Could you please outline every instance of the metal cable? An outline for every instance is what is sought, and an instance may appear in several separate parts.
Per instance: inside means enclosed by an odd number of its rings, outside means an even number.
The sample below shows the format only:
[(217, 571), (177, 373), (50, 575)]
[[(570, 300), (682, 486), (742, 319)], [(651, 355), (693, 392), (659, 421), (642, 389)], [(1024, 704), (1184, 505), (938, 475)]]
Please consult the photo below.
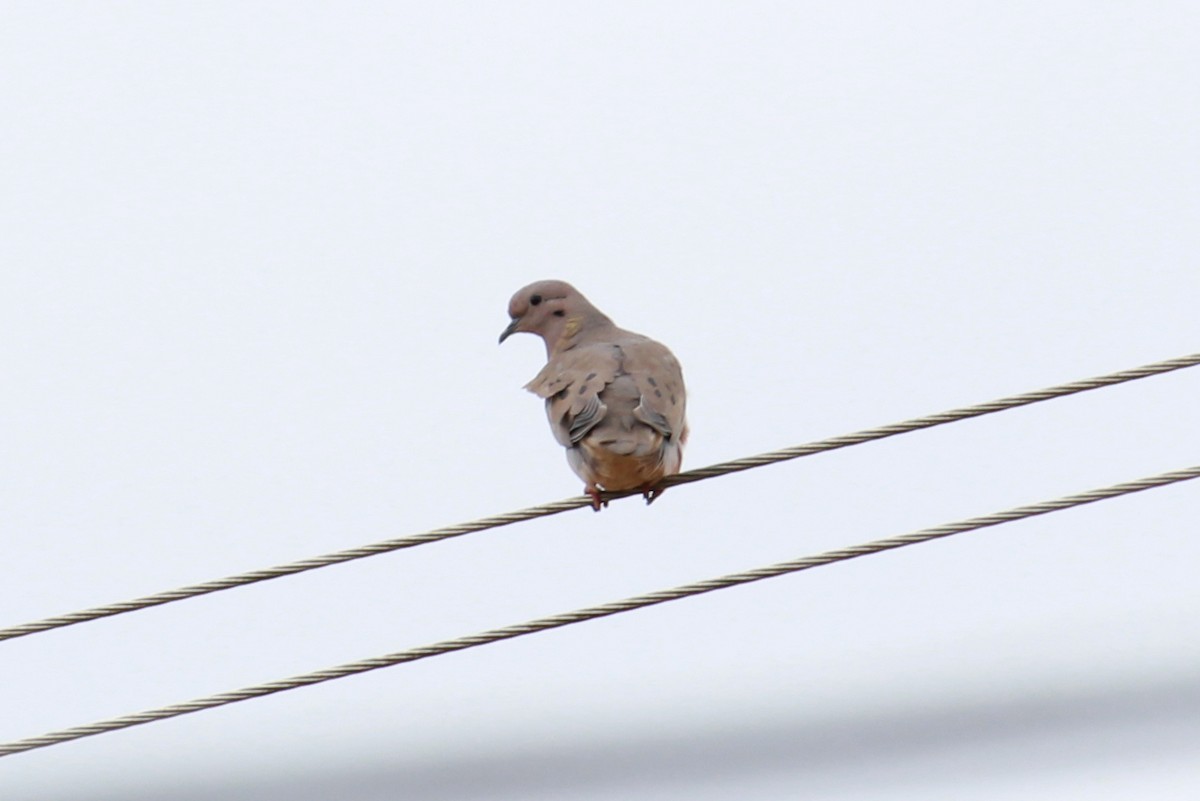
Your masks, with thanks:
[[(593, 502), (587, 495), (566, 499), (405, 537), (395, 538), (268, 568), (255, 570), (153, 594), (0, 629), (0, 641), (6, 640), (133, 611), (398, 550), (408, 548), (588, 506)], [(1177, 370), (1200, 364), (1200, 353), (1148, 365), (904, 421), (688, 471), (668, 478), (663, 483), (665, 487), (684, 484), (893, 436)], [(604, 494), (607, 501), (639, 493), (633, 491)]]
[(1144, 366), (1012, 396), (821, 440), (806, 444), (733, 460), (681, 473), (663, 480), (664, 487), (679, 485), (818, 453), (837, 449), (1018, 407), (1160, 374), (1200, 364), (1200, 353), (1144, 365)]
[(604, 617), (816, 567), (1074, 507), (1200, 477), (1200, 465), (1171, 472), (947, 524), (676, 587), (491, 630), (219, 694), (6, 743), (0, 745), (0, 757), (200, 711), (451, 652)]

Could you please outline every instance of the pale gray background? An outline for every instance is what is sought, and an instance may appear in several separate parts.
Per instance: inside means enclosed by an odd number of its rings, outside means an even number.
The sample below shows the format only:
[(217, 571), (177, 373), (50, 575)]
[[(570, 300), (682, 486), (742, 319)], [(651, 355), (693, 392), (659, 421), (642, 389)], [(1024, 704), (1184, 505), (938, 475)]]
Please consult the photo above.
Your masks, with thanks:
[[(0, 32), (0, 448), (0, 610), (5, 625), (569, 496), (580, 491), (524, 382), (542, 365), (541, 343), (527, 336), (496, 347), (510, 293), (539, 277), (570, 279), (620, 323), (670, 344), (689, 379), (692, 467), (1196, 351), (1200, 342), (1200, 6), (1189, 2), (1039, 2), (689, 3), (4, 3)], [(4, 801), (171, 799), (1047, 799), (1195, 798), (1200, 792), (1200, 484), (1186, 485), (1, 760)], [(1197, 370), (673, 490), (649, 510), (635, 500), (553, 518), (0, 645), (0, 740), (9, 740), (1200, 462)]]

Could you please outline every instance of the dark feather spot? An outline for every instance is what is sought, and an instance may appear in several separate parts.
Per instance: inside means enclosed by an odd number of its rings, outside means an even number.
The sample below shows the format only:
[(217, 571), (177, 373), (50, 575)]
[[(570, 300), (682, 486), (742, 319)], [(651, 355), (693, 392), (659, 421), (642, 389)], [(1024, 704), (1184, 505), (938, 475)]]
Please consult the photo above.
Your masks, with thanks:
[(585, 381), (589, 381), (597, 376), (597, 373), (593, 372), (591, 372), (586, 376)]
[(647, 379), (648, 383), (653, 387), (657, 387), (658, 385), (655, 379), (651, 376), (650, 375)]
[(658, 398), (662, 398), (662, 394), (661, 390), (656, 389), (655, 388), (654, 393)]
[(673, 406), (677, 404), (677, 400), (675, 395), (671, 393), (670, 400), (670, 401)]
[(563, 390), (558, 391), (555, 395), (556, 398), (561, 399), (565, 398), (568, 394), (566, 388), (561, 389)]
[(562, 310), (557, 310), (553, 312), (553, 315), (557, 317), (563, 317), (566, 313)]
[(587, 389), (587, 384), (585, 383), (580, 385), (578, 392), (578, 394), (582, 395)]

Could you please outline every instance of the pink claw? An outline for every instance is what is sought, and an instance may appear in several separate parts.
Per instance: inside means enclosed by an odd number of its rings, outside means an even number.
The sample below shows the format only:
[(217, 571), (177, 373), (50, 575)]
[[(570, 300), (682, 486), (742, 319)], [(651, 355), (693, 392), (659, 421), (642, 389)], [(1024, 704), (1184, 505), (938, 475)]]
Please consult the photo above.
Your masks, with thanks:
[(665, 488), (660, 488), (653, 485), (647, 485), (642, 488), (642, 493), (647, 505), (651, 504), (665, 492)]
[(608, 501), (602, 498), (600, 490), (593, 486), (589, 486), (584, 489), (586, 494), (592, 498), (592, 508), (598, 513), (602, 507), (607, 507)]

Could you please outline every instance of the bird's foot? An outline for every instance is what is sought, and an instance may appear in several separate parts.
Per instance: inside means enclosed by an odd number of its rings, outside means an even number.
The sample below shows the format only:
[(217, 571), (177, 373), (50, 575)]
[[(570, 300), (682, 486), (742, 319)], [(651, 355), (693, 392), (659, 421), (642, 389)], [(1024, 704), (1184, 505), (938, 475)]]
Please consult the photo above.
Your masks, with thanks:
[(642, 493), (647, 505), (652, 504), (658, 497), (662, 495), (666, 488), (655, 485), (647, 485), (642, 488)]
[(598, 513), (602, 507), (607, 507), (608, 501), (602, 497), (601, 490), (595, 486), (589, 485), (584, 490), (587, 495), (591, 497), (592, 501), (592, 508)]

